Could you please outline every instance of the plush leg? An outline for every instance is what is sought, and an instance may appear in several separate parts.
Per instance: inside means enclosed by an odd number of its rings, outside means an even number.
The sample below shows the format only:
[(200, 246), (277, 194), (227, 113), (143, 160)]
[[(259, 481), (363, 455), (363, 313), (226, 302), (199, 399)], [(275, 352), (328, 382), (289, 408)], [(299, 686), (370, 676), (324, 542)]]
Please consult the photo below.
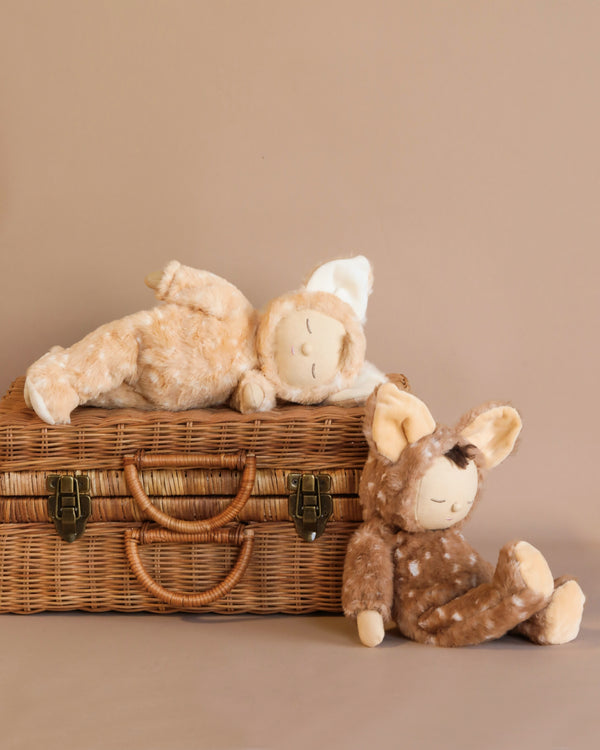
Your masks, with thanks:
[(554, 591), (547, 606), (517, 627), (516, 632), (521, 633), (535, 643), (542, 645), (557, 645), (567, 643), (574, 639), (578, 634), (581, 622), (585, 597), (578, 583), (567, 575), (556, 580)]
[(102, 326), (68, 349), (55, 347), (31, 366), (28, 370), (25, 387), (25, 399), (42, 420), (50, 424), (69, 424), (71, 411), (77, 406), (85, 403), (119, 387), (122, 383), (135, 377), (138, 349), (134, 326), (134, 315)]
[(126, 383), (123, 383), (116, 388), (101, 394), (95, 398), (89, 399), (85, 404), (91, 406), (109, 408), (134, 408), (144, 410), (149, 410), (155, 407), (131, 386)]
[(544, 607), (553, 591), (553, 580), (549, 567), (540, 552), (526, 542), (514, 542), (502, 548), (492, 581), (474, 588), (449, 602), (425, 613), (418, 619), (418, 624), (423, 633), (418, 639), (434, 645), (445, 646), (471, 645), (500, 637)]

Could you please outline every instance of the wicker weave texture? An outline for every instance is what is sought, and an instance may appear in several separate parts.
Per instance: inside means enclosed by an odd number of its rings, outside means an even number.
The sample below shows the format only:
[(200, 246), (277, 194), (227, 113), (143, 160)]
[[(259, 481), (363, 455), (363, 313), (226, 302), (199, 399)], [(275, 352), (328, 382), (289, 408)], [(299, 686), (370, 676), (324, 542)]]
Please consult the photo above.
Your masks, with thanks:
[(46, 426), (25, 403), (23, 397), (24, 378), (19, 378), (0, 403), (0, 471), (53, 470), (58, 467), (75, 466), (80, 470), (121, 468), (123, 455), (141, 450), (157, 453), (216, 454), (242, 450), (256, 454), (258, 468), (274, 469), (355, 468), (362, 466), (367, 454), (366, 442), (362, 433), (363, 408), (359, 407), (314, 407), (288, 406), (257, 414), (242, 415), (229, 409), (202, 409), (177, 412), (155, 411), (147, 412), (131, 409), (112, 410), (84, 407), (74, 410), (71, 425)]
[[(231, 504), (231, 497), (207, 497), (186, 496), (173, 498), (165, 497), (152, 499), (156, 508), (172, 517), (187, 520), (198, 520), (212, 518), (223, 512)], [(50, 522), (47, 498), (37, 497), (2, 497), (0, 501), (0, 524), (33, 524)], [(139, 508), (130, 497), (92, 497), (92, 510), (87, 524), (107, 522), (138, 522), (151, 520)], [(289, 521), (288, 498), (279, 496), (269, 497), (250, 497), (237, 517), (240, 522), (262, 522)], [(333, 496), (333, 506), (332, 521), (360, 521), (362, 517), (358, 496)]]
[[(237, 493), (241, 476), (240, 472), (221, 470), (217, 471), (165, 469), (140, 472), (142, 483), (148, 495), (157, 497), (208, 496), (232, 496)], [(46, 478), (51, 474), (84, 474), (89, 477), (93, 496), (104, 497), (124, 497), (130, 493), (122, 470), (97, 470), (74, 471), (74, 464), (52, 471), (28, 471), (0, 472), (0, 498), (48, 496)], [(272, 496), (289, 494), (287, 483), (290, 470), (257, 470), (252, 491), (252, 496)], [(331, 493), (339, 495), (357, 495), (361, 471), (348, 469), (328, 469), (326, 473), (331, 477)], [(312, 467), (314, 473), (320, 473), (321, 467)]]
[[(49, 524), (4, 524), (0, 526), (0, 612), (27, 613), (70, 610), (101, 611), (136, 611), (165, 612), (174, 611), (147, 592), (133, 575), (125, 554), (124, 533), (132, 524), (92, 524), (82, 538), (71, 544), (63, 543)], [(249, 565), (242, 579), (229, 594), (209, 605), (184, 611), (212, 612), (221, 614), (252, 613), (261, 614), (282, 613), (341, 612), (340, 596), (344, 557), (348, 539), (358, 524), (349, 522), (329, 523), (324, 535), (311, 544), (298, 539), (291, 523), (249, 524), (254, 531), (254, 547)], [(235, 563), (238, 553), (237, 547), (219, 544), (164, 544), (141, 545), (140, 557), (147, 571), (167, 589), (189, 593), (208, 589), (223, 580)]]

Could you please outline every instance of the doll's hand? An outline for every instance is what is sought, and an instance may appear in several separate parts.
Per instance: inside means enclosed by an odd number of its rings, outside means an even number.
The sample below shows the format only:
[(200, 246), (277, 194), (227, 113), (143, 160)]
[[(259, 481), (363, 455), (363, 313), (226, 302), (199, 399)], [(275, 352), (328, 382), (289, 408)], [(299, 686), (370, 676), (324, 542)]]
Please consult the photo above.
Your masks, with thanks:
[(243, 413), (249, 413), (259, 411), (265, 399), (265, 394), (261, 386), (256, 383), (251, 382), (244, 385), (241, 391), (240, 404), (240, 411)]
[(274, 408), (276, 401), (275, 391), (273, 385), (259, 372), (255, 370), (253, 371), (247, 371), (242, 377), (238, 386), (232, 395), (230, 403), (232, 407), (244, 414), (260, 411), (266, 411)]
[(163, 271), (157, 271), (148, 275), (144, 280), (146, 285), (153, 290), (157, 290), (163, 275)]
[(357, 620), (359, 638), (362, 644), (368, 647), (374, 647), (380, 644), (383, 640), (385, 634), (384, 627), (383, 618), (381, 614), (374, 610), (365, 610), (358, 613)]

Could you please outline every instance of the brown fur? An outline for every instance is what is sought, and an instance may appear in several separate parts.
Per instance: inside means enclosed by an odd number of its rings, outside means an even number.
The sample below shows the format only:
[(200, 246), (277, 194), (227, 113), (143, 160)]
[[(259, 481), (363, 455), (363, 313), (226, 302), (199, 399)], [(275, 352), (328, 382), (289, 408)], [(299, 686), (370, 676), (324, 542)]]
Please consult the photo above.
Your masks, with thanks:
[(403, 635), (416, 641), (441, 646), (471, 645), (499, 637), (518, 626), (525, 636), (538, 643), (544, 643), (545, 609), (554, 595), (544, 595), (525, 583), (519, 561), (516, 541), (502, 547), (495, 568), (484, 560), (466, 541), (460, 532), (465, 520), (442, 530), (424, 530), (417, 521), (415, 503), (420, 480), (439, 456), (476, 462), (478, 477), (477, 501), (485, 471), (485, 458), (477, 447), (466, 444), (461, 432), (476, 417), (495, 405), (489, 403), (470, 412), (453, 429), (438, 425), (432, 433), (407, 446), (395, 463), (379, 454), (372, 435), (373, 419), (378, 391), (367, 402), (364, 429), (370, 450), (362, 476), (359, 489), (364, 521), (350, 541), (345, 562), (342, 602), (346, 616), (355, 617), (367, 610), (379, 612), (385, 621), (394, 620)]

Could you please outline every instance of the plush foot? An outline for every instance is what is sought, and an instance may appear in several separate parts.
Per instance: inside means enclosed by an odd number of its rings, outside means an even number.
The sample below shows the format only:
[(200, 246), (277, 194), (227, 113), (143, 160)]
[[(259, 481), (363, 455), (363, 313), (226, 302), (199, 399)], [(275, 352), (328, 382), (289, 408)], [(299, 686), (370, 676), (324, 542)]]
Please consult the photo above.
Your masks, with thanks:
[(551, 645), (558, 645), (567, 643), (575, 639), (579, 631), (585, 600), (585, 595), (575, 580), (570, 580), (557, 587), (549, 604), (540, 615), (543, 615), (540, 631), (536, 639), (539, 643)]
[(44, 400), (33, 385), (26, 381), (25, 390), (27, 395), (25, 400), (29, 402), (28, 404), (43, 421), (52, 425), (56, 424), (56, 421), (48, 409)]
[(550, 597), (554, 589), (554, 580), (548, 564), (540, 551), (527, 542), (521, 541), (514, 546), (513, 553), (514, 559), (518, 566), (519, 573), (527, 589), (544, 597), (545, 598)]
[(60, 424), (70, 424), (70, 412), (78, 405), (79, 400), (74, 390), (63, 384), (54, 384), (43, 396), (41, 390), (28, 379), (25, 384), (26, 400), (38, 416), (45, 422), (51, 425)]

